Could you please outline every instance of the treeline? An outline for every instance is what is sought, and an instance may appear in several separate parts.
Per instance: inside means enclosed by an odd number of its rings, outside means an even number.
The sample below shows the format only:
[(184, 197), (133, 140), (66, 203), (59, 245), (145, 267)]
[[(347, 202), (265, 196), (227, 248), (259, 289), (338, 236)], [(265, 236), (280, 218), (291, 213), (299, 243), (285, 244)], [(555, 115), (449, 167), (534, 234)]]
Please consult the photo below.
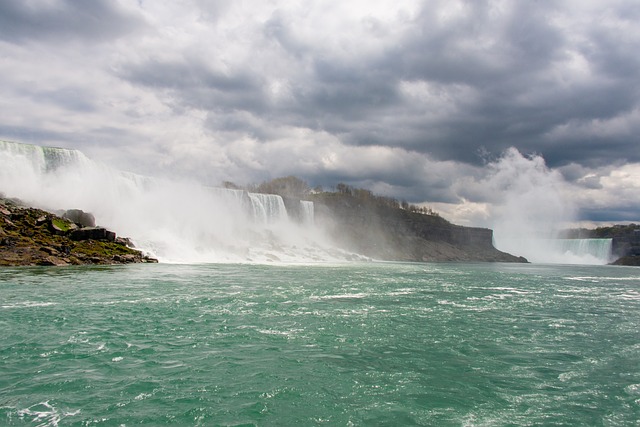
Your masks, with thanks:
[(322, 200), (323, 196), (328, 196), (335, 195), (343, 197), (350, 197), (364, 204), (371, 206), (386, 207), (394, 209), (399, 209), (424, 215), (440, 216), (438, 213), (429, 207), (410, 204), (406, 200), (400, 201), (391, 197), (381, 196), (374, 195), (372, 191), (361, 188), (356, 188), (343, 183), (336, 185), (335, 192), (330, 192), (326, 191), (320, 186), (312, 188), (303, 180), (295, 176), (285, 176), (285, 177), (273, 179), (259, 184), (254, 184), (243, 187), (228, 181), (222, 183), (222, 187), (240, 190), (245, 190), (253, 193), (276, 194), (283, 197), (288, 197), (301, 200)]
[(375, 195), (372, 191), (353, 187), (343, 183), (339, 183), (336, 187), (336, 192), (342, 194), (350, 196), (364, 203), (371, 204), (378, 206), (400, 209), (421, 214), (435, 216), (439, 216), (439, 214), (429, 207), (418, 206), (409, 203), (405, 200), (401, 201), (391, 197)]
[[(320, 186), (312, 188), (303, 180), (294, 176), (287, 176), (244, 187), (239, 186), (229, 181), (223, 182), (223, 187), (233, 189), (242, 189), (253, 193), (276, 194), (286, 198), (294, 198), (302, 200), (307, 200), (318, 199), (317, 195), (331, 193), (326, 191)], [(390, 197), (375, 195), (372, 191), (351, 186), (343, 183), (338, 183), (335, 188), (335, 194), (351, 197), (365, 204), (404, 210), (416, 213), (433, 216), (439, 216), (439, 214), (429, 207), (419, 206), (409, 203), (405, 200), (401, 201)]]
[(312, 190), (306, 182), (294, 176), (288, 176), (277, 178), (257, 184), (251, 184), (245, 187), (238, 186), (234, 183), (227, 181), (223, 182), (223, 187), (231, 189), (242, 189), (253, 193), (274, 194), (284, 197), (294, 198), (302, 200), (307, 199), (312, 192)]

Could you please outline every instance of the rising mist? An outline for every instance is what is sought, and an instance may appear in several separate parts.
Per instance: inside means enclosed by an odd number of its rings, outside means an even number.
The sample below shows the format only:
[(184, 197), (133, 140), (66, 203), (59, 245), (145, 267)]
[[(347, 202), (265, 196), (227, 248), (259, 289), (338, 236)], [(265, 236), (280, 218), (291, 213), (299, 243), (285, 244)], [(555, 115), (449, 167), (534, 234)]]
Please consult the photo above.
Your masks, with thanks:
[(487, 164), (488, 175), (481, 184), (493, 194), (494, 199), (491, 214), (490, 226), (494, 231), (495, 246), (500, 250), (526, 257), (530, 262), (545, 263), (590, 264), (604, 264), (610, 261), (606, 246), (611, 247), (611, 241), (595, 242), (588, 245), (577, 242), (573, 244), (559, 239), (561, 231), (569, 226), (576, 219), (576, 209), (567, 193), (567, 186), (561, 174), (548, 168), (540, 155), (524, 156), (514, 148), (510, 148), (497, 160)]
[(93, 213), (97, 223), (115, 231), (121, 236), (130, 237), (138, 248), (164, 262), (217, 262), (314, 261), (340, 259), (343, 253), (332, 248), (323, 234), (313, 223), (313, 206), (302, 201), (299, 215), (294, 219), (289, 217), (280, 196), (249, 193), (245, 191), (206, 187), (186, 180), (155, 179), (115, 170), (88, 158), (78, 151), (44, 147), (6, 142), (0, 142), (0, 187), (7, 197), (16, 197), (31, 205), (52, 211), (75, 208)]

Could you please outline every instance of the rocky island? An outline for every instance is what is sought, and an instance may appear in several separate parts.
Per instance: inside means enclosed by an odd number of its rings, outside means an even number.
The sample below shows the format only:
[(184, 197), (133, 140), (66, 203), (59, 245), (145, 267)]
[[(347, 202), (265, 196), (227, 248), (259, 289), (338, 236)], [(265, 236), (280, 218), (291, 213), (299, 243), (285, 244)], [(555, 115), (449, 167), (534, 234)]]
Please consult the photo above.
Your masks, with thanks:
[(26, 206), (19, 200), (0, 198), (0, 266), (54, 266), (90, 264), (97, 265), (123, 264), (149, 262), (158, 262), (131, 247), (129, 239), (117, 237), (115, 233), (102, 227), (96, 227), (93, 215), (79, 210), (71, 210), (63, 212), (59, 215), (39, 209)]

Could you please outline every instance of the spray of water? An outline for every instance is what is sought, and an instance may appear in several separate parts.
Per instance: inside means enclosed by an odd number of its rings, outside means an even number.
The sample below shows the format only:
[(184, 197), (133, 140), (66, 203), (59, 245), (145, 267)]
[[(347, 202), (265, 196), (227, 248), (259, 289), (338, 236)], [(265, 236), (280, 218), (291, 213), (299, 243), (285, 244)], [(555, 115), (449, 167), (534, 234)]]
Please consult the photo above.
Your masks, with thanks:
[(258, 262), (277, 261), (288, 262), (338, 260), (344, 255), (332, 248), (320, 230), (313, 226), (313, 206), (306, 202), (301, 204), (300, 213), (296, 221), (290, 219), (280, 196), (248, 193), (244, 191), (205, 187), (193, 182), (155, 179), (118, 171), (91, 160), (78, 151), (35, 146), (0, 141), (0, 189), (8, 197), (16, 197), (32, 205), (51, 210), (77, 208), (93, 213), (98, 224), (112, 229), (122, 236), (131, 237), (137, 247), (165, 262)]
[(494, 196), (491, 218), (491, 226), (494, 230), (495, 246), (499, 249), (511, 253), (524, 256), (532, 262), (574, 264), (606, 264), (609, 260), (611, 241), (593, 242), (588, 246), (576, 241), (572, 244), (558, 240), (558, 233), (574, 220), (576, 211), (567, 194), (565, 182), (561, 175), (547, 167), (543, 158), (539, 155), (525, 156), (514, 148), (510, 148), (496, 161), (488, 164), (488, 175), (481, 185)]

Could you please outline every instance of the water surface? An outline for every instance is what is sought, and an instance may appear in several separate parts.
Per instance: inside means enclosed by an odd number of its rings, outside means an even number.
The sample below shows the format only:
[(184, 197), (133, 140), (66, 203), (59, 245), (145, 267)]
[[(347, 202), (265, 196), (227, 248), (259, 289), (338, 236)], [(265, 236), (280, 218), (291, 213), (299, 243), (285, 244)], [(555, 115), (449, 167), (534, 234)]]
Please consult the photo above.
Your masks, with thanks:
[(640, 418), (640, 270), (626, 267), (478, 264), (414, 264), (372, 263), (333, 265), (138, 265), (111, 267), (9, 268), (0, 269), (0, 424), (50, 426), (221, 425), (637, 425)]

